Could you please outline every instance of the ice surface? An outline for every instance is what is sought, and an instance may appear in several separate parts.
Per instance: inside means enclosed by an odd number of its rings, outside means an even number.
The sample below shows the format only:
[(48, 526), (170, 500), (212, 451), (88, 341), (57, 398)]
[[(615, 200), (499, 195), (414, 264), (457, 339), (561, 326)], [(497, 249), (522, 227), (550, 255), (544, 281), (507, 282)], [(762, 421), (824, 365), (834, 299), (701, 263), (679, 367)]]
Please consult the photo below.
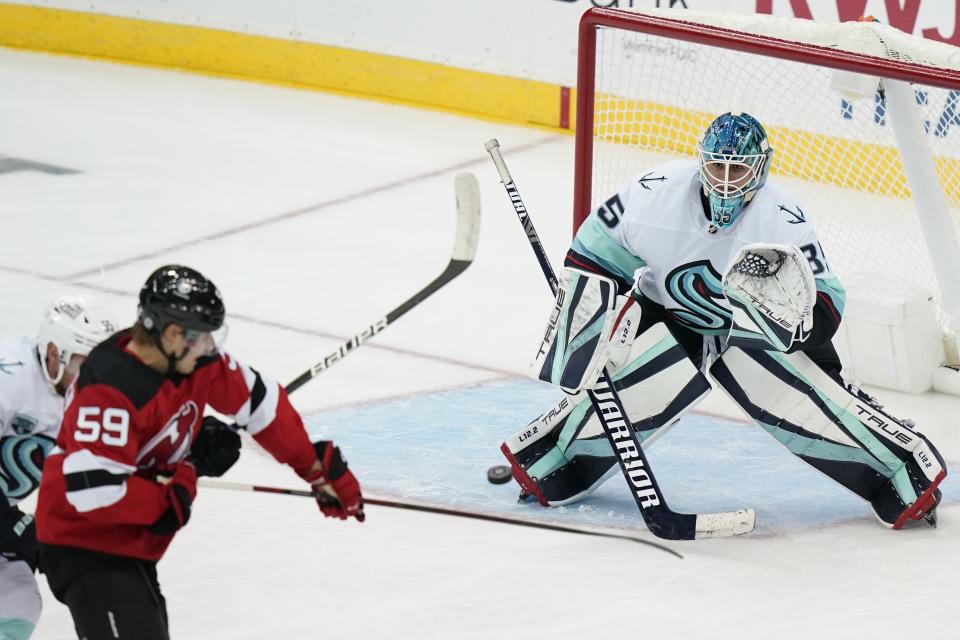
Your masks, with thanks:
[[(233, 355), (287, 382), (435, 277), (448, 260), (454, 223), (453, 175), (474, 170), (482, 187), (483, 223), (476, 263), (457, 280), (292, 397), (312, 430), (339, 442), (371, 495), (408, 497), (532, 517), (639, 529), (639, 522), (615, 478), (585, 505), (554, 511), (516, 503), (514, 485), (489, 486), (484, 469), (501, 461), (496, 445), (553, 401), (554, 391), (521, 378), (552, 301), (482, 144), (496, 136), (555, 265), (569, 244), (573, 148), (570, 136), (335, 96), (80, 60), (0, 50), (0, 154), (77, 170), (67, 176), (28, 171), (0, 174), (2, 335), (31, 334), (47, 301), (68, 287), (98, 295), (129, 323), (143, 278), (162, 262), (184, 261), (211, 276), (225, 296)], [(960, 636), (956, 604), (960, 583), (956, 470), (948, 480), (940, 528), (890, 532), (874, 522), (865, 506), (809, 471), (753, 427), (700, 413), (686, 419), (649, 452), (666, 495), (677, 509), (758, 507), (759, 531), (739, 539), (671, 544), (685, 559), (635, 544), (373, 507), (363, 525), (324, 520), (309, 499), (203, 489), (190, 520), (158, 567), (175, 638), (694, 638), (891, 638)], [(959, 399), (942, 396), (912, 397), (881, 391), (879, 398), (916, 419), (954, 465), (960, 460)], [(303, 483), (247, 443), (245, 454), (224, 480), (298, 488)], [(43, 640), (73, 638), (69, 614), (40, 580), (46, 609), (34, 637)], [(722, 398), (709, 398), (699, 409), (736, 419), (737, 412)]]
[[(587, 502), (546, 510), (534, 501), (517, 503), (517, 484), (495, 485), (486, 482), (486, 469), (495, 464), (507, 464), (498, 451), (500, 443), (557, 401), (562, 393), (539, 382), (521, 380), (491, 383), (408, 398), (390, 400), (320, 412), (306, 419), (314, 439), (336, 438), (371, 494), (570, 524), (586, 524), (643, 531), (643, 525), (626, 484), (616, 475), (601, 487)], [(648, 450), (648, 457), (671, 507), (682, 512), (714, 512), (754, 506), (758, 513), (757, 534), (770, 534), (790, 529), (828, 527), (851, 520), (873, 521), (868, 505), (796, 458), (758, 427), (715, 417), (690, 413)], [(942, 486), (948, 505), (960, 501), (959, 469), (952, 467)]]

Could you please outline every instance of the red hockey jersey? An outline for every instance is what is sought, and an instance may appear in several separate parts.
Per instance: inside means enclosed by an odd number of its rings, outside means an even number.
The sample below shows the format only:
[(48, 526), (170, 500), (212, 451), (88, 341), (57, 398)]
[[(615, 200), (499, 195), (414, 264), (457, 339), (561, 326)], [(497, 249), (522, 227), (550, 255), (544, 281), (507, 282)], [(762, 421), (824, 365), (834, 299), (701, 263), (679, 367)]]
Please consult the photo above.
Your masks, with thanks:
[(158, 475), (168, 475), (184, 460), (197, 433), (207, 404), (223, 414), (230, 415), (279, 461), (303, 476), (317, 458), (300, 418), (291, 405), (285, 391), (275, 382), (224, 354), (201, 359), (191, 375), (163, 375), (150, 368), (125, 348), (132, 338), (127, 330), (108, 339), (89, 353), (68, 396), (57, 445), (46, 460), (40, 485), (36, 519), (38, 539), (44, 543), (75, 547), (150, 560), (160, 559), (174, 535), (156, 535), (147, 530), (170, 506), (165, 485), (157, 481)]

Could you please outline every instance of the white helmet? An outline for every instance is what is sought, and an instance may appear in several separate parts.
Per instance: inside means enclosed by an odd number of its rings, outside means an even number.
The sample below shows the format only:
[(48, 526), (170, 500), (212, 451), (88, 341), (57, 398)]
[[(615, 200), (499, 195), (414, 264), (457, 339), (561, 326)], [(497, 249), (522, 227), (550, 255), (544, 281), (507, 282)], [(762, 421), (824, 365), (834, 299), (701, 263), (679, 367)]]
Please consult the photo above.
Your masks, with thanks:
[[(38, 350), (42, 364), (41, 368), (49, 384), (56, 385), (62, 378), (67, 365), (74, 354), (86, 356), (98, 344), (115, 332), (118, 327), (113, 315), (109, 310), (93, 298), (74, 295), (62, 295), (55, 300), (45, 309), (38, 337)], [(51, 376), (46, 365), (46, 356), (49, 343), (53, 343), (59, 352), (56, 376)]]

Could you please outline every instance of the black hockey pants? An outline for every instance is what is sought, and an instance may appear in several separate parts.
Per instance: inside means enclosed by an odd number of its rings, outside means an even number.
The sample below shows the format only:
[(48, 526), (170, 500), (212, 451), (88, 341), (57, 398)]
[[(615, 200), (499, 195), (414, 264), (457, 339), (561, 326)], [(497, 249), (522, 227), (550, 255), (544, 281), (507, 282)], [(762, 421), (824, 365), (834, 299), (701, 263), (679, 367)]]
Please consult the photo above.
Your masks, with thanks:
[(155, 562), (68, 547), (40, 544), (40, 550), (42, 567), (54, 596), (69, 607), (78, 637), (84, 640), (112, 640), (119, 639), (156, 640), (169, 640), (168, 624), (165, 600), (159, 588)]

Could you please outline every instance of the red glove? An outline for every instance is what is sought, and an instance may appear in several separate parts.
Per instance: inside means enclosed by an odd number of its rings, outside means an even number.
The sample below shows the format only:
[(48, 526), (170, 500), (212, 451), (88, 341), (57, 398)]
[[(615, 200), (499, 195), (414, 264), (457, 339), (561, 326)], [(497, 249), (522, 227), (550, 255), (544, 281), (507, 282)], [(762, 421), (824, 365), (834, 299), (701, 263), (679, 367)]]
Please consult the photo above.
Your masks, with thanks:
[[(349, 469), (338, 448), (330, 441), (319, 441), (313, 444), (323, 469), (306, 474), (305, 478), (313, 487), (318, 505), (323, 514), (328, 517), (336, 517), (345, 520), (352, 516), (362, 523), (365, 519), (362, 497), (358, 481)], [(335, 495), (331, 495), (328, 489), (332, 489)]]
[(171, 535), (186, 524), (190, 518), (192, 502), (196, 494), (197, 475), (192, 463), (183, 460), (179, 465), (167, 485), (167, 497), (171, 505), (158, 520), (148, 527), (148, 531), (157, 535)]

